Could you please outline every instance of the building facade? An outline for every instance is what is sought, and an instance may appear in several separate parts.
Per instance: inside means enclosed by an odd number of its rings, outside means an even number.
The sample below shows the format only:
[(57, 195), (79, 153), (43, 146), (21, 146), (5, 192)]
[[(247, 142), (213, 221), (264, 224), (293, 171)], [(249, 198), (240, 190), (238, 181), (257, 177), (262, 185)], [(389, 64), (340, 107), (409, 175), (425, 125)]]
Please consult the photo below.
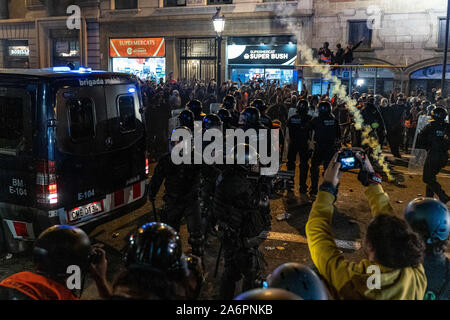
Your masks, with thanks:
[[(345, 49), (348, 43), (362, 43), (354, 53), (354, 60), (350, 65), (366, 65), (334, 68), (333, 73), (354, 90), (364, 92), (387, 93), (396, 87), (407, 91), (419, 89), (429, 91), (434, 87), (439, 87), (442, 69), (445, 18), (447, 0), (418, 1), (354, 0), (306, 0), (275, 2), (270, 0), (33, 0), (0, 0), (0, 66), (5, 68), (24, 67), (38, 68), (64, 65), (71, 62), (76, 66), (81, 66), (133, 73), (142, 78), (158, 80), (162, 78), (210, 80), (218, 76), (218, 43), (211, 19), (219, 6), (226, 19), (221, 48), (221, 79), (229, 79), (238, 82), (260, 77), (285, 83), (292, 82), (306, 85), (314, 93), (323, 93), (329, 81), (308, 66), (304, 66), (301, 49), (305, 45), (317, 51), (327, 41), (334, 52), (338, 43)], [(68, 28), (68, 19), (77, 13), (67, 10), (73, 3), (81, 9), (79, 28)], [(447, 73), (450, 79), (449, 67)]]

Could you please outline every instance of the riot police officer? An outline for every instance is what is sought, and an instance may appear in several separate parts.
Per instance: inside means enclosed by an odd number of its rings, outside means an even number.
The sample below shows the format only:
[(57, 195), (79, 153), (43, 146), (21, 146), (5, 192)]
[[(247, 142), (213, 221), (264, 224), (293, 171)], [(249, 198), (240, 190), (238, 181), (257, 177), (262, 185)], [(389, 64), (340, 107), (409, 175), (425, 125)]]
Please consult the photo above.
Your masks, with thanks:
[(251, 107), (254, 107), (258, 109), (260, 113), (260, 122), (267, 128), (272, 128), (272, 120), (266, 113), (267, 106), (266, 106), (265, 102), (261, 99), (256, 99), (251, 103)]
[(447, 207), (442, 203), (436, 199), (428, 198), (417, 198), (410, 202), (405, 211), (405, 218), (411, 226), (413, 230), (419, 234), (423, 239), (426, 245), (424, 262), (423, 263), (427, 279), (427, 289), (424, 300), (450, 300), (450, 259), (445, 256), (450, 232), (450, 214)]
[(231, 125), (235, 127), (237, 127), (239, 122), (240, 114), (238, 110), (236, 110), (237, 103), (235, 97), (232, 95), (226, 95), (223, 100), (222, 107), (230, 112), (232, 120), (231, 121)]
[(254, 107), (246, 107), (241, 113), (239, 121), (239, 127), (243, 129), (243, 130), (254, 129), (256, 130), (261, 129), (267, 129), (260, 121), (261, 117), (260, 113), (258, 109)]
[(447, 203), (450, 199), (450, 196), (446, 194), (439, 183), (437, 182), (436, 177), (440, 170), (445, 167), (448, 159), (448, 152), (450, 144), (450, 125), (445, 122), (447, 115), (446, 109), (439, 107), (432, 111), (432, 121), (421, 131), (418, 139), (417, 144), (427, 150), (428, 152), (423, 171), (423, 180), (426, 184), (426, 197), (433, 197), (435, 193), (443, 203)]
[(183, 255), (181, 239), (176, 231), (167, 224), (152, 222), (140, 226), (129, 238), (128, 245), (123, 258), (127, 270), (119, 276), (114, 285), (114, 295), (137, 299), (194, 299), (198, 297), (203, 281), (203, 272), (200, 259), (193, 255)]
[(300, 184), (299, 182), (300, 197), (301, 201), (307, 201), (307, 187), (306, 183), (309, 169), (309, 160), (311, 156), (310, 144), (312, 137), (312, 127), (310, 122), (312, 118), (308, 114), (309, 106), (307, 100), (301, 99), (297, 104), (297, 113), (289, 118), (287, 123), (287, 127), (289, 131), (289, 137), (287, 170), (291, 171), (295, 171), (297, 154), (299, 154), (300, 160), (299, 168), (300, 170)]
[[(213, 206), (214, 196), (217, 178), (220, 174), (220, 164), (203, 164), (201, 167), (201, 206), (202, 212), (203, 232), (205, 236), (209, 233), (214, 233), (216, 222), (213, 213)], [(203, 119), (203, 133), (207, 130), (216, 129), (222, 132), (222, 122), (218, 115), (210, 114)], [(208, 142), (204, 142), (204, 147), (210, 143)]]
[(339, 123), (331, 113), (331, 104), (326, 101), (319, 102), (318, 111), (318, 116), (310, 121), (314, 132), (314, 150), (311, 161), (311, 167), (310, 171), (311, 177), (311, 185), (310, 196), (311, 200), (314, 200), (318, 192), (319, 172), (320, 171), (319, 166), (322, 165), (326, 168), (334, 155), (338, 148), (338, 143), (341, 137)]
[(263, 256), (258, 247), (267, 238), (267, 232), (270, 228), (270, 208), (268, 195), (260, 191), (258, 167), (259, 157), (256, 150), (247, 145), (241, 145), (245, 150), (245, 154), (238, 153), (240, 144), (231, 151), (235, 163), (243, 163), (225, 167), (218, 181), (214, 201), (214, 213), (218, 220), (221, 243), (224, 256), (224, 270), (220, 286), (220, 294), (222, 299), (233, 299), (236, 283), (244, 276), (243, 292), (260, 285), (258, 282), (261, 278), (264, 265)]
[(194, 132), (194, 115), (192, 111), (187, 109), (185, 110), (183, 110), (178, 116), (178, 122), (179, 126), (183, 126), (188, 128), (192, 131), (190, 132)]
[(203, 119), (205, 116), (205, 114), (203, 112), (203, 107), (201, 101), (194, 99), (187, 103), (186, 108), (187, 109), (193, 112), (195, 121), (203, 121)]
[[(199, 196), (200, 180), (200, 167), (193, 164), (193, 160), (189, 163), (184, 163), (177, 165), (172, 162), (171, 154), (173, 145), (169, 152), (163, 155), (156, 166), (155, 170), (150, 182), (149, 195), (150, 201), (154, 202), (156, 196), (164, 180), (165, 182), (165, 193), (163, 198), (165, 203), (164, 214), (161, 218), (162, 222), (166, 223), (179, 232), (181, 220), (184, 217), (187, 223), (189, 234), (189, 242), (192, 247), (192, 253), (201, 257), (203, 254), (203, 246), (204, 238), (202, 232), (201, 216)], [(181, 129), (190, 130), (185, 127), (178, 127), (173, 131)]]

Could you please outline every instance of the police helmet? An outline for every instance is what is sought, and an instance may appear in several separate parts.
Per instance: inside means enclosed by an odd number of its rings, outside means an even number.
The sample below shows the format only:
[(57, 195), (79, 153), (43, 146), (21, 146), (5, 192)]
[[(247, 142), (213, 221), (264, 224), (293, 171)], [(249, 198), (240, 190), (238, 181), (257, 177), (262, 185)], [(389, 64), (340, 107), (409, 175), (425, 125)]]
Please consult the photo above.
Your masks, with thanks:
[(440, 107), (436, 107), (438, 108), (433, 109), (431, 113), (432, 118), (436, 121), (441, 121), (441, 122), (445, 121), (445, 120), (447, 116), (447, 112), (444, 108)]
[(196, 99), (190, 101), (186, 104), (186, 108), (191, 111), (193, 112), (195, 118), (197, 118), (201, 116), (203, 109), (201, 101), (200, 101)]
[(258, 125), (260, 121), (260, 113), (258, 109), (254, 107), (246, 107), (241, 113), (239, 124), (242, 125), (249, 127)]
[(291, 292), (282, 289), (274, 288), (268, 288), (266, 289), (260, 288), (254, 289), (243, 293), (234, 298), (234, 300), (273, 300), (304, 300), (298, 296)]
[(298, 263), (285, 263), (274, 270), (269, 278), (268, 283), (269, 287), (283, 289), (292, 292), (305, 300), (328, 300), (327, 290), (322, 282), (316, 274), (309, 268)]
[(223, 123), (227, 123), (227, 122), (231, 121), (231, 113), (226, 109), (222, 109), (224, 108), (220, 109), (217, 112), (218, 117), (220, 118)]
[(255, 99), (251, 104), (251, 106), (256, 108), (261, 112), (259, 113), (264, 113), (267, 107), (265, 103), (262, 99)]
[(235, 97), (231, 95), (228, 95), (224, 97), (222, 105), (224, 109), (231, 110), (235, 109), (236, 105), (236, 101)]
[(85, 271), (89, 264), (92, 251), (91, 243), (86, 233), (79, 228), (67, 225), (55, 225), (43, 231), (34, 243), (33, 254), (33, 260), (34, 264), (39, 271), (44, 273), (52, 278), (63, 279), (67, 276), (67, 268), (72, 265), (78, 266)]
[[(172, 136), (173, 136), (175, 132), (183, 130), (187, 131), (192, 139), (192, 133), (191, 129), (185, 126), (179, 126), (172, 130), (169, 140), (169, 151), (171, 152), (175, 145), (182, 143), (184, 144), (184, 149), (187, 150), (192, 148), (191, 140), (189, 139), (183, 139), (172, 141)], [(180, 134), (180, 138), (184, 136)]]
[(430, 198), (416, 198), (409, 203), (404, 213), (405, 219), (415, 231), (422, 235), (426, 242), (430, 244), (437, 240), (444, 241), (449, 238), (450, 230), (450, 214), (446, 205), (436, 199)]
[(208, 114), (203, 120), (203, 129), (206, 130), (216, 128), (216, 129), (220, 129), (222, 125), (222, 121), (218, 115), (214, 114)]
[(332, 114), (331, 113), (331, 104), (329, 102), (325, 101), (321, 101), (318, 106), (318, 108), (319, 116)]
[(194, 126), (194, 115), (192, 111), (187, 109), (185, 110), (183, 110), (178, 116), (178, 121), (180, 126), (184, 126), (192, 129)]
[(297, 104), (297, 111), (300, 113), (308, 112), (309, 108), (309, 104), (307, 100), (305, 99), (300, 99)]
[(124, 258), (125, 266), (130, 269), (138, 267), (142, 269), (157, 270), (164, 272), (169, 276), (179, 272), (183, 266), (182, 261), (182, 245), (181, 240), (177, 232), (173, 228), (166, 224), (162, 223), (153, 222), (142, 225), (129, 239), (127, 251), (125, 253)]

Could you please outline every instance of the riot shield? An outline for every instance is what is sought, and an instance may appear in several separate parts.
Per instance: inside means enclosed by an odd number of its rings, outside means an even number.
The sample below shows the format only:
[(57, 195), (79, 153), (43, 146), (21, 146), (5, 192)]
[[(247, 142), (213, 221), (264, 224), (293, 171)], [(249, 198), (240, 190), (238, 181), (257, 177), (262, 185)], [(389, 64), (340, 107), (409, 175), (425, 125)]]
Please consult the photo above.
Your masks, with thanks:
[(184, 110), (186, 109), (182, 108), (179, 108), (181, 109), (175, 109), (171, 111), (171, 116), (172, 118), (176, 117)]
[(431, 117), (430, 116), (422, 115), (418, 118), (418, 122), (414, 138), (412, 148), (414, 151), (417, 140), (417, 138), (422, 129), (428, 124), (431, 119)]
[(168, 133), (169, 141), (173, 130), (177, 128), (180, 125), (179, 122), (178, 116), (174, 116), (176, 117), (169, 118), (168, 123)]
[(289, 108), (288, 115), (288, 119), (297, 113), (297, 109), (295, 108)]
[(409, 161), (408, 168), (408, 173), (411, 173), (422, 174), (423, 170), (423, 169), (427, 155), (427, 151), (423, 149), (413, 149), (411, 153), (411, 157)]
[(207, 114), (217, 114), (218, 110), (220, 110), (221, 106), (221, 104), (219, 103), (211, 103), (209, 106), (209, 110), (205, 110), (207, 111)]

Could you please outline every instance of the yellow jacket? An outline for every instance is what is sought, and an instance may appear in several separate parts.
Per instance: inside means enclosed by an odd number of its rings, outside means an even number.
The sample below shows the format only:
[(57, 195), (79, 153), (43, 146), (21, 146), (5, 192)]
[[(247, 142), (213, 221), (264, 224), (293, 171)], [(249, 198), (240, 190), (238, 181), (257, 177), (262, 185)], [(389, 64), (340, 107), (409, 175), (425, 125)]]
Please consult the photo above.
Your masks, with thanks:
[[(427, 282), (423, 266), (421, 265), (417, 268), (410, 268), (396, 269), (388, 268), (365, 259), (357, 263), (345, 259), (343, 254), (336, 245), (331, 230), (331, 223), (334, 210), (333, 203), (335, 198), (331, 193), (320, 191), (311, 211), (306, 227), (306, 233), (311, 257), (320, 274), (327, 281), (330, 288), (339, 299), (363, 299), (386, 300), (398, 300), (402, 299), (409, 300), (415, 299), (422, 300), (426, 290)], [(372, 185), (367, 188), (366, 193), (372, 214), (375, 216), (380, 213), (393, 214), (393, 209), (389, 203), (389, 198), (380, 185)], [(368, 273), (367, 268), (372, 265), (377, 265), (380, 269), (380, 289), (369, 289), (367, 283), (368, 278), (374, 274), (372, 269)]]

